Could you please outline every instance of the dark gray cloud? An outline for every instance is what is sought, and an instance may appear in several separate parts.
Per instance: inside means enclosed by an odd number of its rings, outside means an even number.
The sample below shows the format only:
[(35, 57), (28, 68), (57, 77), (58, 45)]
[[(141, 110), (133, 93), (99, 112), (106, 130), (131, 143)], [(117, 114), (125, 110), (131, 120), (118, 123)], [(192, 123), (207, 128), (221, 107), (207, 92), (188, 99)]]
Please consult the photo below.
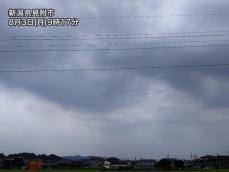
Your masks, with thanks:
[[(11, 114), (17, 111), (23, 119), (32, 112), (37, 120), (44, 119), (47, 128), (56, 112), (58, 121), (71, 120), (66, 124), (70, 126), (61, 125), (59, 133), (52, 136), (57, 143), (58, 137), (64, 139), (52, 149), (50, 145), (54, 143), (48, 137), (60, 123), (56, 122), (50, 126), (54, 129), (49, 131), (45, 137), (41, 136), (40, 141), (36, 140), (40, 145), (44, 139), (46, 143), (39, 146), (34, 142), (27, 150), (55, 152), (62, 154), (79, 153), (106, 155), (110, 154), (131, 158), (135, 156), (160, 157), (168, 154), (176, 154), (180, 156), (187, 156), (190, 152), (203, 153), (226, 153), (229, 140), (226, 136), (227, 131), (229, 96), (228, 66), (221, 68), (169, 69), (142, 70), (130, 71), (125, 70), (115, 71), (97, 71), (34, 73), (1, 73), (0, 80), (2, 92), (7, 92), (0, 98), (10, 101), (2, 104), (10, 106), (10, 102), (21, 107), (18, 111), (14, 108), (1, 108), (3, 112)], [(47, 36), (56, 35), (86, 38), (90, 40), (62, 40), (0, 41), (1, 50), (44, 49), (112, 48), (186, 46), (216, 44), (228, 44), (228, 32), (208, 32), (227, 30), (229, 25), (227, 15), (182, 17), (174, 16), (167, 17), (108, 19), (90, 19), (86, 17), (133, 16), (161, 15), (174, 14), (193, 14), (226, 13), (229, 2), (225, 0), (206, 0), (202, 1), (192, 0), (177, 0), (172, 2), (168, 0), (158, 1), (97, 1), (47, 1), (31, 2), (26, 1), (4, 1), (0, 8), (2, 18), (7, 18), (7, 9), (16, 7), (31, 8), (55, 7), (57, 16), (81, 17), (79, 26), (75, 28), (60, 27), (40, 28), (10, 28), (1, 19), (1, 39), (6, 36), (38, 35)], [(228, 63), (228, 56), (229, 52), (227, 47), (201, 47), (197, 48), (162, 48), (150, 50), (110, 51), (51, 52), (15, 53), (0, 53), (0, 69), (27, 69), (113, 67), (208, 64)], [(136, 34), (155, 33), (149, 38), (127, 39), (90, 39), (95, 34), (100, 34), (108, 38), (107, 34)], [(11, 133), (13, 138), (23, 135), (32, 139), (37, 130), (33, 130), (29, 133), (24, 131), (31, 127), (26, 120), (22, 122), (26, 126), (18, 133)], [(171, 34), (158, 34), (172, 32), (204, 32), (195, 35), (206, 35), (191, 37), (181, 37)], [(78, 140), (69, 136), (78, 130), (77, 124), (85, 135), (91, 135), (90, 131), (94, 133), (93, 139), (82, 135), (78, 131), (74, 136), (81, 139), (74, 151), (74, 144)], [(52, 47), (47, 45), (59, 44), (80, 45), (80, 47)], [(19, 147), (12, 145), (8, 146), (3, 143), (6, 150), (21, 151)], [(24, 96), (20, 99), (27, 103), (19, 104), (15, 97), (19, 94)], [(15, 45), (28, 46), (23, 48), (3, 47), (7, 45)], [(3, 130), (2, 137), (6, 137), (6, 126)], [(38, 108), (30, 108), (31, 104), (37, 104)], [(63, 147), (66, 143), (70, 145), (66, 151)], [(6, 124), (11, 124), (15, 122), (7, 120)], [(17, 95), (10, 95), (11, 90)], [(43, 48), (35, 47), (43, 44)], [(87, 46), (92, 43), (97, 46)], [(151, 38), (160, 36), (165, 38)], [(81, 147), (86, 143), (86, 148)], [(137, 35), (141, 38), (145, 35)], [(20, 125), (14, 125), (16, 129)], [(5, 119), (6, 115), (0, 118)], [(23, 140), (20, 145), (24, 145)]]

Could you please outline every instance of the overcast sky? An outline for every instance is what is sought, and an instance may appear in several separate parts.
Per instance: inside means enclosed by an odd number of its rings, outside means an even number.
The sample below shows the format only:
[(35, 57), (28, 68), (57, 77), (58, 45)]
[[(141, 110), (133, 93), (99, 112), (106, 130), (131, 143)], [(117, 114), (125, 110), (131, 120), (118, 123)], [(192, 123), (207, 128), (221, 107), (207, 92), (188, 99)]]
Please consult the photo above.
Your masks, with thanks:
[[(123, 158), (161, 158), (169, 154), (174, 156), (188, 158), (192, 152), (200, 155), (209, 154), (228, 154), (229, 150), (229, 113), (229, 67), (209, 68), (131, 70), (97, 71), (56, 72), (32, 73), (0, 73), (0, 151), (7, 154), (19, 152), (54, 153), (61, 155), (86, 155), (117, 156)], [(229, 45), (229, 29), (228, 14), (229, 0), (223, 0), (89, 0), (41, 0), (37, 1), (21, 0), (1, 0), (0, 11), (0, 50), (20, 50), (49, 49), (53, 50), (62, 49), (104, 49), (162, 47), (224, 45)], [(229, 63), (229, 51), (228, 46), (211, 46), (209, 47), (163, 48), (130, 50), (111, 50), (48, 52), (16, 52), (6, 53), (0, 52), (0, 70), (66, 69), (75, 68), (107, 68), (153, 66), (188, 65)], [(44, 28), (8, 27), (7, 22), (7, 12), (9, 8), (55, 8), (55, 17), (80, 17), (79, 27), (48, 27)], [(48, 38), (55, 35), (67, 38), (87, 38), (82, 40), (35, 40), (41, 36)], [(34, 40), (5, 40), (9, 36), (33, 36)], [(119, 16), (131, 18), (102, 18)], [(222, 15), (198, 15), (200, 14), (224, 14)], [(129, 37), (137, 39), (114, 39)], [(139, 17), (141, 16), (158, 16), (156, 17)], [(112, 37), (106, 34), (117, 35)], [(25, 47), (14, 47), (19, 45)]]

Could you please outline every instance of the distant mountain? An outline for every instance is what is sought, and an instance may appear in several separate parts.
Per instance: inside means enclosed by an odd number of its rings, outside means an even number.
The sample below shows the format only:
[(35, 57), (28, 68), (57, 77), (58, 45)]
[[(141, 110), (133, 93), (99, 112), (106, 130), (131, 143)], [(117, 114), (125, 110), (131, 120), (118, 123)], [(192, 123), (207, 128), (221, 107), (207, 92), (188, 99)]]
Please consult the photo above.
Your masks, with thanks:
[(13, 158), (22, 157), (26, 159), (36, 159), (37, 157), (37, 155), (33, 153), (24, 152), (22, 153), (9, 154), (7, 157), (8, 158)]
[(42, 159), (44, 161), (57, 161), (62, 160), (62, 158), (54, 154), (49, 155), (41, 154), (42, 155), (37, 155), (38, 160), (39, 159)]
[(12, 154), (8, 155), (7, 158), (13, 158), (22, 157), (26, 159), (42, 159), (44, 161), (57, 161), (62, 160), (62, 158), (54, 154), (49, 155), (43, 154), (37, 155), (33, 153), (29, 153), (25, 152), (24, 153), (20, 153)]
[(84, 156), (78, 155), (74, 155), (76, 156), (63, 156), (62, 158), (66, 160), (70, 160), (74, 161), (79, 160), (84, 160), (89, 158)]

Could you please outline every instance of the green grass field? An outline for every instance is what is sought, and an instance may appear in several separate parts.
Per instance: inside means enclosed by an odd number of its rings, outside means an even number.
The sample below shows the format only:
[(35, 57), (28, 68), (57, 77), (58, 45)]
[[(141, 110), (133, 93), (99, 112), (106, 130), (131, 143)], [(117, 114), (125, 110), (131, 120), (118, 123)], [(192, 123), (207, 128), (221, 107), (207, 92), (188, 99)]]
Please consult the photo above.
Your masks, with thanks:
[[(101, 172), (101, 170), (93, 169), (78, 169), (70, 170), (54, 169), (44, 169), (42, 170), (33, 170), (33, 172), (35, 171), (40, 172)], [(184, 171), (185, 172), (205, 172), (203, 171), (208, 172), (229, 172), (229, 169), (222, 169), (218, 170), (215, 169), (211, 170), (168, 170), (170, 171), (162, 170), (152, 170), (152, 172), (180, 172)], [(25, 170), (9, 169), (10, 170), (6, 169), (0, 169), (0, 172), (25, 172), (30, 170)], [(128, 171), (129, 172), (143, 172), (139, 170), (138, 171), (134, 171), (128, 170)], [(123, 171), (118, 170), (117, 172), (127, 172), (127, 171)], [(114, 170), (110, 171), (113, 172), (114, 172)], [(145, 172), (147, 172), (147, 171), (144, 171)], [(149, 172), (149, 171), (148, 169), (148, 172)]]

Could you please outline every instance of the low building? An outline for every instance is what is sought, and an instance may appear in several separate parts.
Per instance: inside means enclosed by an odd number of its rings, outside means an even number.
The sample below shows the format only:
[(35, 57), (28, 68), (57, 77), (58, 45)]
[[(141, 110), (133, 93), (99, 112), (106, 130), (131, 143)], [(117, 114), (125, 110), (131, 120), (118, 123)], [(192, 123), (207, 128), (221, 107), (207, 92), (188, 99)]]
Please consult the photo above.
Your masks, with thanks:
[(222, 156), (217, 156), (216, 159), (216, 167), (219, 168), (224, 169), (228, 169), (229, 167), (229, 156), (224, 156), (220, 155)]
[(92, 156), (88, 157), (88, 159), (83, 160), (83, 164), (85, 168), (89, 168), (98, 169), (102, 168), (104, 163), (104, 158), (100, 157), (99, 157)]
[(200, 157), (200, 159), (199, 164), (200, 162), (200, 168), (209, 169), (216, 168), (216, 157), (217, 156), (208, 155)]
[(14, 168), (20, 169), (25, 168), (27, 164), (26, 163), (26, 159), (25, 161), (24, 157), (16, 157), (14, 160), (14, 165), (15, 167)]
[(104, 162), (104, 166), (103, 164), (104, 169), (129, 169), (131, 166), (131, 161), (125, 160), (119, 160), (118, 158), (112, 157), (111, 158), (107, 158)]
[(3, 160), (3, 168), (6, 169), (11, 169), (15, 168), (15, 161), (14, 160), (16, 159), (12, 158), (7, 158)]
[[(203, 156), (198, 159), (195, 159), (191, 161), (192, 165), (191, 164), (192, 168), (212, 169), (217, 168), (218, 170), (218, 168), (222, 169), (226, 169), (229, 168), (229, 156), (227, 155), (219, 155), (215, 156), (211, 155), (205, 155), (207, 156)], [(188, 166), (185, 160), (184, 163), (185, 167)]]
[(0, 169), (4, 168), (3, 167), (3, 159), (0, 158)]
[(154, 169), (156, 165), (156, 160), (152, 159), (140, 159), (142, 160), (135, 161), (134, 164), (134, 168), (137, 169)]
[(158, 167), (162, 169), (180, 169), (184, 168), (184, 161), (176, 159), (177, 158), (164, 158), (166, 159), (161, 159), (158, 163)]
[(57, 163), (57, 168), (64, 169), (71, 169), (72, 167), (72, 161), (68, 160), (62, 160)]
[(44, 165), (42, 160), (40, 159), (37, 159), (33, 160), (29, 160), (29, 168), (28, 166), (29, 170), (38, 170), (43, 168), (43, 164)]
[(46, 168), (57, 168), (58, 162), (55, 160), (47, 160), (43, 162), (43, 167)]
[(189, 160), (184, 160), (184, 168), (187, 169), (192, 169), (193, 167), (193, 163), (194, 165), (193, 161)]

